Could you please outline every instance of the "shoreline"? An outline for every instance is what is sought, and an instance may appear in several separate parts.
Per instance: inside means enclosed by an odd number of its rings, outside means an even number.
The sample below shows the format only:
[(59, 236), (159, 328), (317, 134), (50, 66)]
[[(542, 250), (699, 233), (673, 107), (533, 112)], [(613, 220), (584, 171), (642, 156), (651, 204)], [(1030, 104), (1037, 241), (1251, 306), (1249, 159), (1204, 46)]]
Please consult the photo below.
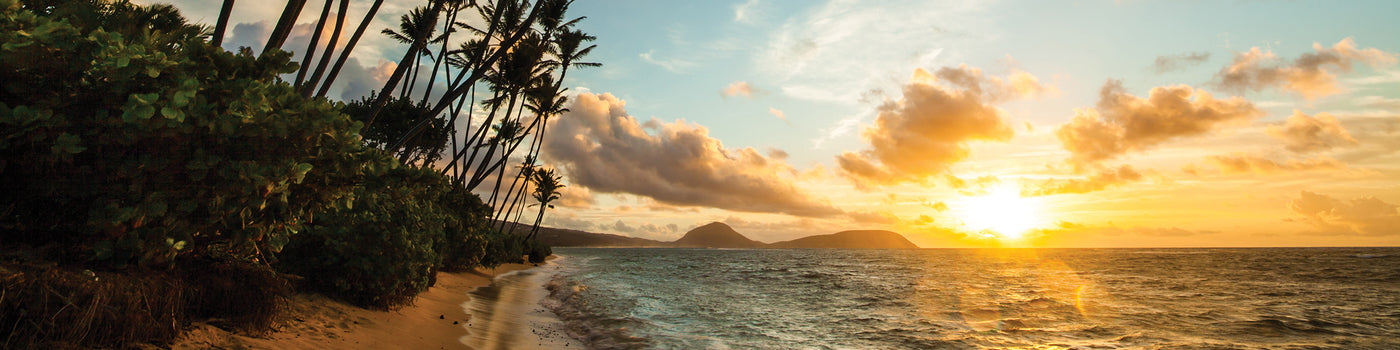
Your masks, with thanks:
[(171, 349), (241, 348), (258, 349), (471, 349), (460, 340), (469, 335), (467, 326), (472, 316), (465, 307), (472, 303), (472, 293), (479, 288), (491, 286), (497, 277), (520, 271), (548, 266), (548, 261), (538, 266), (527, 264), (505, 264), (493, 269), (476, 268), (468, 272), (438, 273), (436, 285), (418, 295), (413, 305), (390, 311), (378, 311), (361, 308), (312, 293), (299, 293), (291, 297), (283, 317), (268, 334), (254, 335), (234, 333), (203, 322), (193, 323), (169, 345)]

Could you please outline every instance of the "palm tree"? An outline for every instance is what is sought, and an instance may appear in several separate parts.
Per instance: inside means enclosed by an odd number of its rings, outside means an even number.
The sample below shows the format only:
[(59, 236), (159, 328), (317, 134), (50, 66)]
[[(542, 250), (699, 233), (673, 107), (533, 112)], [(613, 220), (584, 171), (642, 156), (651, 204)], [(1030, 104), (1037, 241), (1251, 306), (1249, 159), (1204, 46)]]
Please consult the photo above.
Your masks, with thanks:
[(337, 19), (333, 29), (334, 30), (330, 39), (326, 46), (325, 52), (321, 57), (314, 72), (308, 80), (312, 83), (304, 87), (302, 93), (303, 97), (310, 97), (314, 90), (315, 82), (319, 81), (326, 68), (329, 63), (341, 34), (348, 7), (349, 0), (342, 0), (338, 9)]
[(344, 65), (353, 49), (361, 38), (384, 1), (385, 0), (375, 0), (352, 36), (345, 46), (340, 56), (336, 61), (330, 72), (326, 75), (325, 79), (316, 95), (318, 97), (324, 97), (340, 71)]
[(234, 5), (235, 0), (224, 0), (222, 6), (211, 41), (211, 45), (217, 47), (221, 46), (231, 11)]
[(265, 54), (272, 49), (280, 49), (288, 37), (306, 1), (307, 0), (289, 0), (285, 7), (266, 44), (261, 54)]
[[(401, 17), (401, 29), (410, 29), (402, 33), (389, 34), (391, 30), (386, 30), (391, 37), (397, 34), (404, 39), (410, 40), (411, 44), (409, 49), (405, 53), (398, 66), (380, 90), (379, 96), (371, 112), (370, 117), (364, 124), (371, 124), (390, 96), (395, 87), (399, 86), (399, 82), (420, 51), (427, 43), (426, 39), (434, 28), (438, 15), (445, 5), (445, 0), (433, 0), (431, 8), (417, 8), (409, 14), (418, 13), (422, 18), (417, 20), (408, 15)], [(436, 108), (432, 111), (432, 115), (436, 115), (442, 111)], [(407, 37), (408, 34), (422, 34), (421, 36)], [(411, 25), (411, 27), (404, 28), (403, 25)]]
[(331, 7), (333, 0), (326, 0), (314, 30), (307, 46), (305, 54), (299, 67), (297, 77), (295, 78), (294, 85), (297, 89), (302, 89), (306, 74), (310, 69), (310, 63), (314, 56), (325, 24), (330, 12)]
[(537, 201), (540, 208), (531, 232), (526, 238), (528, 240), (534, 237), (538, 232), (546, 208), (554, 209), (554, 207), (551, 202), (560, 198), (560, 189), (566, 186), (562, 184), (562, 176), (556, 174), (554, 169), (550, 168), (541, 168), (532, 173), (531, 181), (535, 188), (531, 196)]

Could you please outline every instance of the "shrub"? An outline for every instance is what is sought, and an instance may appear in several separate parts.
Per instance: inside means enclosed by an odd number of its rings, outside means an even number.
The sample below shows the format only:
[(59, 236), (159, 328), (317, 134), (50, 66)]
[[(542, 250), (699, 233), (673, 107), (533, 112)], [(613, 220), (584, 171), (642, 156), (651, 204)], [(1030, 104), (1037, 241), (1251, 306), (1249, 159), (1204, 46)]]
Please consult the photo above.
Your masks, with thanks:
[(383, 164), (391, 167), (381, 175), (366, 176), (364, 186), (356, 192), (353, 204), (343, 209), (333, 210), (317, 215), (316, 221), (286, 247), (278, 264), (279, 269), (304, 277), (306, 287), (360, 306), (384, 309), (408, 304), (416, 294), (428, 288), (441, 261), (437, 245), (444, 240), (443, 215), (433, 202), (446, 184), (444, 178), (432, 171), (404, 166), (393, 166), (392, 160), (386, 158)]
[(475, 195), (458, 186), (452, 186), (451, 190), (444, 192), (436, 202), (444, 212), (444, 242), (441, 250), (442, 258), (442, 271), (464, 271), (479, 265), (486, 253), (488, 225), (491, 210)]
[(254, 258), (280, 249), (316, 212), (344, 199), (361, 170), (359, 126), (324, 100), (306, 100), (275, 75), (295, 70), (287, 52), (275, 51), (259, 56), (233, 54), (204, 43), (201, 28), (189, 24), (170, 6), (138, 7), (125, 2), (58, 2), (26, 8), (10, 0), (0, 1), (0, 149), (0, 240), (40, 244), (55, 242), (71, 249), (68, 260), (94, 259), (120, 266), (133, 262), (148, 266), (168, 266), (178, 255), (202, 251), (215, 243)]
[(552, 248), (536, 239), (530, 239), (527, 243), (527, 249), (528, 261), (531, 263), (543, 263), (548, 256), (552, 255)]

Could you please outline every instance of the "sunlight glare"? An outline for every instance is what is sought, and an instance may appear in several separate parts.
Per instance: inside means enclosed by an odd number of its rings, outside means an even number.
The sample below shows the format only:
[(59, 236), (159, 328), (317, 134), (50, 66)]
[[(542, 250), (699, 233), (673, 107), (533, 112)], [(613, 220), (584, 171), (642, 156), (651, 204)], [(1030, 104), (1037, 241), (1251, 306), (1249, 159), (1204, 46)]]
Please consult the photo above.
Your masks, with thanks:
[(970, 229), (979, 232), (993, 232), (996, 238), (1007, 239), (1019, 239), (1029, 230), (1042, 223), (1041, 213), (1036, 202), (1030, 198), (1022, 197), (1017, 187), (1004, 185), (992, 190), (989, 194), (973, 197), (966, 197), (958, 202), (959, 216)]

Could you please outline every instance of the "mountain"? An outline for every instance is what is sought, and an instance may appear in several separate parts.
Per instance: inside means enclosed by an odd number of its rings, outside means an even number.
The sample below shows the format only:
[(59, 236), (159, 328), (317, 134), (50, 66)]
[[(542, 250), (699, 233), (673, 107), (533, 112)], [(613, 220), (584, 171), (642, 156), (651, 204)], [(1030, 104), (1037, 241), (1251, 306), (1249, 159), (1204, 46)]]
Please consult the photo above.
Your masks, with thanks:
[[(667, 242), (658, 241), (612, 234), (592, 233), (577, 230), (541, 227), (536, 239), (552, 247), (659, 247), (668, 246)], [(518, 225), (515, 234), (526, 234), (530, 230), (530, 225)]]
[(713, 222), (691, 230), (678, 240), (672, 243), (676, 247), (728, 248), (759, 248), (767, 245), (763, 243), (751, 240), (734, 230), (726, 224), (718, 222)]
[[(555, 247), (675, 247), (698, 248), (839, 248), (872, 249), (889, 248), (898, 249), (918, 247), (898, 233), (881, 230), (867, 230), (845, 231), (832, 234), (811, 236), (788, 241), (767, 244), (749, 239), (724, 223), (714, 222), (690, 230), (681, 238), (673, 242), (665, 242), (613, 234), (595, 233), (569, 229), (541, 227), (537, 238), (543, 243)], [(515, 226), (514, 233), (520, 235), (528, 233), (530, 225)]]
[(844, 248), (867, 249), (895, 248), (904, 249), (920, 248), (899, 234), (894, 232), (881, 230), (853, 230), (824, 235), (810, 236), (793, 240), (773, 243), (767, 246), (771, 248)]

